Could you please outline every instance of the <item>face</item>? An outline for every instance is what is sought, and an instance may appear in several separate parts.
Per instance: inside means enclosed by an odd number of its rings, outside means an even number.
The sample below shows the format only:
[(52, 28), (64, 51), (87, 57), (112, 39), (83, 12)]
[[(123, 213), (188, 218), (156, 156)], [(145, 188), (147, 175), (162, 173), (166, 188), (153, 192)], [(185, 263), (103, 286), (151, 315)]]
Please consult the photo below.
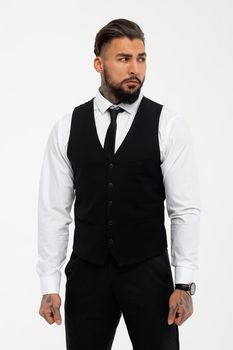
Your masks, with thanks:
[(103, 48), (101, 55), (95, 58), (94, 64), (96, 69), (101, 75), (101, 81), (102, 79), (101, 87), (105, 97), (109, 98), (114, 97), (118, 102), (133, 103), (138, 97), (145, 78), (146, 66), (146, 56), (144, 44), (141, 39), (135, 39), (131, 40), (125, 37), (121, 38), (115, 38)]

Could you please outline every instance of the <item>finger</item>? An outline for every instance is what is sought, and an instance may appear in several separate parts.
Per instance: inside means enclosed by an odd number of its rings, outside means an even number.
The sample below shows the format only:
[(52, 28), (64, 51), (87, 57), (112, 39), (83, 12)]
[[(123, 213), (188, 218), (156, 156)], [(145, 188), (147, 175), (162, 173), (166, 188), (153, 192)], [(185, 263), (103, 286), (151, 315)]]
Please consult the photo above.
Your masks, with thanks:
[(61, 315), (59, 309), (59, 307), (57, 306), (51, 306), (52, 311), (53, 313), (54, 321), (58, 324), (60, 325), (62, 320), (61, 319)]
[[(180, 326), (185, 321), (193, 314), (193, 309), (191, 304), (191, 306), (186, 304), (185, 303), (182, 307), (178, 308), (178, 313), (175, 323)], [(178, 317), (179, 316), (181, 317)]]
[(39, 314), (40, 316), (44, 318), (47, 322), (51, 323), (51, 321), (50, 317), (52, 313), (50, 312), (52, 311), (40, 309)]
[(188, 317), (185, 317), (183, 313), (181, 314), (176, 318), (175, 323), (176, 325), (181, 326), (187, 318)]
[(181, 325), (183, 323), (184, 319), (184, 309), (180, 307), (177, 308), (179, 309), (177, 309), (174, 323), (177, 325)]
[(176, 324), (180, 326), (181, 325), (193, 314), (189, 312), (187, 312), (185, 308), (178, 308), (177, 316), (175, 322)]
[(168, 322), (169, 325), (173, 323), (174, 323), (177, 309), (178, 308), (178, 304), (170, 304), (169, 307)]
[(50, 311), (45, 311), (44, 313), (44, 317), (46, 321), (50, 324), (53, 324), (54, 322), (54, 318), (53, 313), (50, 309)]

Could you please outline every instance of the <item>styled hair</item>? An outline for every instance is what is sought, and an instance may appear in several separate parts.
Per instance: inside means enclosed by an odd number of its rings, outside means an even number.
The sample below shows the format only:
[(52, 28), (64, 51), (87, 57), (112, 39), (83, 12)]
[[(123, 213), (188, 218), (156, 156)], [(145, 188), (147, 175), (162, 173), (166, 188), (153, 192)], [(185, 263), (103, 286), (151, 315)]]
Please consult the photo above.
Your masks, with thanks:
[(101, 54), (101, 51), (104, 46), (109, 43), (115, 38), (126, 37), (132, 40), (133, 39), (138, 39), (142, 40), (145, 45), (145, 39), (144, 34), (141, 29), (136, 23), (126, 19), (120, 19), (122, 18), (113, 20), (106, 25), (101, 29), (99, 31), (96, 35), (95, 39), (94, 50), (95, 55), (98, 56)]

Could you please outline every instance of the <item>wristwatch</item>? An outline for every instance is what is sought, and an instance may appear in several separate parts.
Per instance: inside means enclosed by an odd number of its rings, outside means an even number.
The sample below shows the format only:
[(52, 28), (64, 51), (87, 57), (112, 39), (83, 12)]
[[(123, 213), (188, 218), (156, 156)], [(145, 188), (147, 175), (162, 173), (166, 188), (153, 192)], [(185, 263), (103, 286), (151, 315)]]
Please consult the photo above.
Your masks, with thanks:
[(194, 295), (196, 291), (196, 284), (193, 282), (192, 282), (188, 284), (175, 284), (175, 289), (178, 289), (186, 291), (191, 295)]

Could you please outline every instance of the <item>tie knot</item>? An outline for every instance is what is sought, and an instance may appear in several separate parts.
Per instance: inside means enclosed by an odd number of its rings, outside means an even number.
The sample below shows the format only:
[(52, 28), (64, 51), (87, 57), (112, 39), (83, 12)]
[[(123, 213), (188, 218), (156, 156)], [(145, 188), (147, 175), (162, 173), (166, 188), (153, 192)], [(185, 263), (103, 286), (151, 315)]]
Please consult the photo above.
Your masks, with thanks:
[(116, 119), (116, 118), (119, 112), (120, 113), (124, 111), (124, 108), (123, 110), (120, 106), (119, 108), (108, 108), (108, 109), (110, 113), (111, 119)]

